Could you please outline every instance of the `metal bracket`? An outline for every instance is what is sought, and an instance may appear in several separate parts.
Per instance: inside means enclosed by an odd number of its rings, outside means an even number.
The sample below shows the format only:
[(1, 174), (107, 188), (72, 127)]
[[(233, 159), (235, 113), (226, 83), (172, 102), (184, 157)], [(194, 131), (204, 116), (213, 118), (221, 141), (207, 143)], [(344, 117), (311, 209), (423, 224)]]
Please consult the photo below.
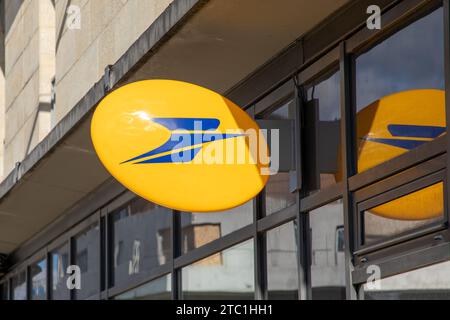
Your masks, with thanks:
[(112, 65), (107, 65), (105, 68), (103, 79), (103, 84), (105, 93), (109, 92), (112, 88), (111, 83), (111, 75)]

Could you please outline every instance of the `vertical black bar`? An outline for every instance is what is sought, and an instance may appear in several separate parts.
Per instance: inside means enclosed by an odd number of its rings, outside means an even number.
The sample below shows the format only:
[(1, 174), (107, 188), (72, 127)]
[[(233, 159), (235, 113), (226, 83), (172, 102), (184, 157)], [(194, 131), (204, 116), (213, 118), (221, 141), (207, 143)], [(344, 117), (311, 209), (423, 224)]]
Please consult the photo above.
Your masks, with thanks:
[(348, 178), (356, 173), (355, 142), (354, 136), (355, 130), (355, 125), (354, 116), (356, 113), (353, 98), (354, 77), (353, 75), (352, 60), (346, 51), (346, 46), (345, 42), (341, 42), (340, 47), (340, 71), (341, 101), (340, 105), (341, 115), (341, 150), (342, 164), (344, 223), (345, 245), (346, 298), (353, 300), (357, 299), (357, 293), (352, 282), (352, 272), (354, 268), (352, 255), (354, 248), (354, 232), (355, 234), (354, 222), (355, 218), (353, 208), (352, 194), (349, 190)]
[(303, 130), (304, 126), (304, 101), (303, 88), (295, 81), (296, 85), (295, 92), (295, 108), (292, 113), (293, 113), (295, 125), (294, 135), (295, 147), (295, 166), (298, 188), (296, 191), (297, 218), (296, 216), (297, 226), (296, 234), (298, 251), (298, 296), (300, 300), (307, 300), (311, 299), (311, 286), (309, 248), (309, 218), (307, 214), (303, 214), (300, 210), (301, 206), (301, 200), (304, 196), (306, 192), (303, 179), (304, 164), (303, 157), (304, 139), (305, 139)]
[(253, 212), (254, 234), (254, 271), (255, 293), (255, 300), (268, 300), (267, 285), (267, 273), (266, 242), (266, 238), (265, 233), (259, 234), (257, 230), (257, 221), (265, 216), (265, 189), (253, 200)]
[(53, 269), (52, 263), (51, 254), (47, 249), (46, 251), (47, 269), (46, 275), (47, 279), (46, 284), (47, 288), (46, 297), (47, 300), (51, 300), (52, 298), (52, 290), (51, 290), (53, 285), (52, 272), (52, 267)]
[[(447, 138), (450, 132), (450, 0), (443, 0), (444, 16), (444, 60), (445, 86), (446, 120)], [(446, 170), (447, 174), (447, 178), (445, 182), (446, 188), (446, 203), (450, 205), (450, 189), (447, 184), (450, 176), (450, 139), (447, 139), (447, 166)], [(450, 214), (447, 210), (447, 219), (450, 219)]]
[[(259, 234), (257, 228), (257, 221), (266, 216), (266, 206), (265, 201), (266, 195), (266, 191), (264, 188), (253, 200), (253, 224), (254, 230), (253, 234), (254, 244), (254, 285), (255, 291), (254, 296), (255, 300), (268, 300), (267, 285), (267, 277), (266, 238), (265, 233)], [(253, 106), (247, 109), (247, 113), (255, 120), (255, 107)], [(267, 136), (271, 136), (269, 132)]]
[[(107, 293), (108, 291), (108, 283), (107, 279), (108, 275), (108, 256), (109, 251), (107, 245), (108, 245), (107, 236), (108, 232), (107, 231), (108, 228), (107, 223), (107, 216), (102, 216), (100, 213), (100, 299), (109, 298)], [(106, 294), (106, 296), (103, 295), (104, 291)]]
[(26, 298), (27, 300), (31, 300), (32, 296), (32, 289), (31, 282), (32, 284), (31, 277), (31, 269), (29, 265), (28, 264), (25, 268), (26, 276)]
[(170, 262), (172, 266), (172, 271), (171, 275), (172, 279), (172, 300), (182, 300), (182, 275), (181, 270), (175, 268), (174, 260), (182, 254), (182, 246), (181, 223), (181, 215), (179, 211), (174, 210), (172, 213), (171, 240), (172, 238), (172, 256)]
[[(75, 265), (76, 263), (76, 248), (75, 239), (72, 237), (70, 237), (69, 240), (69, 258), (70, 262), (69, 265)], [(68, 289), (70, 290), (69, 292), (70, 300), (75, 300), (76, 298), (76, 289)]]

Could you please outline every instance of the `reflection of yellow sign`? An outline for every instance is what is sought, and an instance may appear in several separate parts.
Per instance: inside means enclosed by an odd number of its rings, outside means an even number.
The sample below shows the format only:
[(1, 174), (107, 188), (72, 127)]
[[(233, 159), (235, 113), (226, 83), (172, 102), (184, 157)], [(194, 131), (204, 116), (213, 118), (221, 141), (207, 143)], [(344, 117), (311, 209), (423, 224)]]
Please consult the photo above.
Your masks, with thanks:
[[(446, 124), (445, 105), (445, 92), (440, 90), (413, 90), (398, 93), (382, 98), (360, 111), (357, 115), (358, 172), (361, 172), (402, 154), (436, 138), (445, 133)], [(406, 220), (419, 220), (433, 218), (443, 214), (443, 184), (439, 183), (404, 197), (370, 210), (370, 212), (387, 218)]]
[[(240, 108), (222, 96), (207, 89), (195, 85), (177, 81), (165, 80), (149, 80), (130, 84), (116, 90), (103, 99), (97, 108), (92, 119), (91, 134), (95, 149), (101, 161), (109, 172), (120, 182), (129, 189), (147, 200), (174, 209), (184, 211), (204, 212), (225, 210), (243, 204), (258, 194), (266, 184), (268, 176), (262, 173), (268, 169), (268, 163), (260, 160), (261, 149), (268, 153), (266, 141), (258, 135), (259, 131), (258, 125)], [(256, 144), (250, 142), (249, 132), (255, 132), (258, 140)]]

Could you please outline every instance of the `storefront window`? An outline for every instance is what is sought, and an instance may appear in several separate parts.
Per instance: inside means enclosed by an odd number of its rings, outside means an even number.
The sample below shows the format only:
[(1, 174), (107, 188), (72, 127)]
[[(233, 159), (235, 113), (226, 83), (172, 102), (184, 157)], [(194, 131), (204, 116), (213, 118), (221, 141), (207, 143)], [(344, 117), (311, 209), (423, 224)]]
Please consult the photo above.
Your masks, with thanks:
[(370, 244), (382, 241), (407, 232), (442, 220), (443, 216), (444, 201), (443, 190), (443, 183), (441, 182), (388, 202), (369, 209), (364, 210), (362, 218), (364, 222), (364, 239), (363, 244)]
[(54, 300), (70, 300), (70, 292), (67, 287), (67, 268), (69, 265), (69, 253), (68, 246), (64, 245), (50, 253), (50, 257), (52, 273), (51, 274), (52, 279), (51, 283), (52, 287), (51, 294), (51, 298)]
[(3, 282), (5, 283), (0, 284), (0, 300), (7, 300), (9, 299), (8, 288), (7, 282)]
[(298, 251), (296, 233), (297, 228), (295, 222), (290, 222), (267, 232), (266, 238), (267, 258), (267, 274), (268, 298), (272, 300), (277, 299), (286, 300), (290, 299), (294, 300), (298, 299)]
[(26, 275), (26, 271), (22, 271), (12, 278), (11, 284), (12, 288), (12, 299), (15, 300), (26, 300), (27, 298), (27, 290)]
[(31, 300), (47, 300), (47, 261), (44, 259), (30, 266), (31, 286)]
[(169, 274), (165, 276), (149, 282), (136, 288), (126, 292), (119, 295), (114, 298), (116, 300), (171, 300), (171, 275)]
[(193, 300), (207, 299), (216, 300), (243, 299), (254, 299), (254, 252), (253, 239), (245, 242), (201, 260), (189, 266), (182, 269), (182, 287), (184, 299)]
[(99, 292), (100, 280), (100, 232), (98, 223), (96, 223), (80, 234), (74, 239), (75, 249), (75, 264), (80, 267), (81, 275), (81, 289), (74, 291), (76, 299), (82, 300), (90, 297)]
[(445, 262), (390, 277), (377, 281), (372, 281), (364, 285), (364, 299), (369, 300), (450, 300), (450, 262)]
[(409, 151), (444, 134), (446, 125), (445, 115), (444, 42), (443, 9), (441, 8), (416, 21), (356, 58), (355, 62), (356, 78), (356, 94), (357, 116), (356, 115), (358, 172), (361, 172)]
[[(341, 116), (340, 111), (340, 71), (331, 74), (308, 86), (307, 95), (308, 102), (306, 106), (307, 109), (305, 113), (306, 121), (305, 125), (308, 129), (306, 130), (307, 138), (307, 143), (311, 145), (306, 152), (315, 152), (314, 163), (317, 167), (313, 179), (315, 179), (314, 185), (318, 189), (323, 189), (334, 184), (339, 180), (341, 175), (340, 168), (340, 120)], [(307, 171), (313, 170), (313, 168), (308, 168)]]
[[(265, 203), (266, 201), (266, 216), (293, 206), (296, 202), (296, 198), (295, 194), (290, 192), (289, 177), (289, 172), (292, 168), (288, 165), (281, 165), (278, 173), (269, 177), (265, 190), (266, 196)], [(270, 120), (294, 120), (295, 104), (294, 100), (290, 100), (274, 111), (266, 118)], [(290, 164), (292, 159), (280, 159), (280, 164), (286, 163)], [(283, 154), (282, 150), (280, 150), (280, 157), (292, 157), (292, 154)]]
[(182, 250), (184, 254), (192, 250), (200, 247), (223, 236), (233, 232), (252, 223), (253, 219), (253, 199), (243, 205), (236, 208), (220, 212), (200, 213), (181, 213), (182, 239)]
[(171, 210), (149, 202), (141, 198), (136, 198), (124, 207), (111, 214), (113, 248), (111, 254), (113, 263), (112, 268), (113, 277), (111, 285), (119, 285), (127, 282), (131, 278), (158, 266), (165, 264), (171, 257), (171, 231), (172, 215)]
[(310, 212), (311, 246), (311, 274), (312, 298), (316, 300), (326, 300), (345, 299), (345, 256), (342, 245), (343, 215), (343, 207), (342, 200), (337, 201)]

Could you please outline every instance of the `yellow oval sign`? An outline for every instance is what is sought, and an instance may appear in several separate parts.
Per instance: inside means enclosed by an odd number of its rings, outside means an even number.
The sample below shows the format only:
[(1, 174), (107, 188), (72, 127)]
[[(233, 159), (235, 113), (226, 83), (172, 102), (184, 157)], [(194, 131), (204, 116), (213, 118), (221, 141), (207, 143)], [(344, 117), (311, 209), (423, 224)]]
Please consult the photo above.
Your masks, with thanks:
[[(436, 138), (445, 133), (446, 127), (445, 102), (445, 92), (441, 90), (424, 89), (400, 92), (383, 98), (375, 102), (357, 113), (358, 166), (359, 173), (409, 151)], [(434, 218), (443, 214), (443, 184), (439, 183), (416, 192), (409, 196), (403, 197), (368, 211), (372, 213), (388, 218), (403, 220), (421, 220)]]
[(91, 126), (91, 135), (94, 147), (102, 163), (111, 174), (126, 187), (143, 198), (163, 206), (182, 211), (195, 212), (206, 212), (226, 210), (241, 205), (254, 197), (263, 189), (268, 179), (267, 171), (269, 164), (259, 155), (268, 153), (267, 143), (261, 134), (258, 125), (240, 108), (224, 97), (212, 91), (199, 86), (179, 81), (165, 80), (147, 80), (126, 85), (112, 92), (101, 101), (94, 113)]

